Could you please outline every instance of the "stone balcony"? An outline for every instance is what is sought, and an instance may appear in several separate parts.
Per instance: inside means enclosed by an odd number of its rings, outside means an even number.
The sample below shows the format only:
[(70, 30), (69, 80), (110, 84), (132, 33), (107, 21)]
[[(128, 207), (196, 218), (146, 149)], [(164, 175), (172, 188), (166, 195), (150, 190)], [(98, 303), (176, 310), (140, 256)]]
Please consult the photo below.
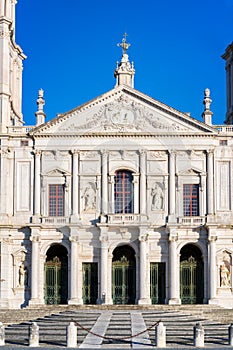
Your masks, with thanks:
[(108, 214), (108, 224), (138, 224), (146, 220), (143, 220), (144, 216), (143, 218), (141, 214), (135, 214), (131, 213), (133, 214)]
[(205, 225), (206, 221), (206, 217), (204, 216), (185, 216), (183, 217), (178, 217), (178, 223), (185, 226), (187, 225), (192, 226), (200, 226)]
[(42, 217), (41, 220), (42, 224), (49, 225), (62, 225), (69, 224), (70, 220), (69, 221), (69, 217)]

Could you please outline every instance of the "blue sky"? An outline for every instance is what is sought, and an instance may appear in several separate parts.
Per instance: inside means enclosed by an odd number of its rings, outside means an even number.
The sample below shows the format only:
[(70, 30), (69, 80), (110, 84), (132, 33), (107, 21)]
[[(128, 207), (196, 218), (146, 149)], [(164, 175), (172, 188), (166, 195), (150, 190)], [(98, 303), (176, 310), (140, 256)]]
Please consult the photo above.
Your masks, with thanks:
[(233, 40), (233, 0), (211, 1), (193, 0), (130, 0), (119, 2), (108, 0), (66, 0), (42, 0), (38, 1), (20, 0), (16, 6), (16, 40), (28, 58), (24, 61), (23, 80), (23, 113), (26, 124), (35, 125), (36, 100), (39, 87), (44, 89), (46, 102), (45, 109), (47, 120), (54, 118), (56, 114), (65, 112), (113, 88), (116, 83), (113, 74), (117, 60), (121, 60), (121, 50), (116, 44), (122, 40), (123, 33), (127, 32), (131, 46), (128, 52), (130, 60), (135, 62), (135, 88), (166, 104), (184, 112), (191, 112), (191, 116), (200, 120), (203, 109), (203, 91), (207, 86), (211, 91), (213, 118), (213, 124), (221, 124), (225, 121), (226, 105), (225, 72), (225, 62), (221, 57), (227, 47)]

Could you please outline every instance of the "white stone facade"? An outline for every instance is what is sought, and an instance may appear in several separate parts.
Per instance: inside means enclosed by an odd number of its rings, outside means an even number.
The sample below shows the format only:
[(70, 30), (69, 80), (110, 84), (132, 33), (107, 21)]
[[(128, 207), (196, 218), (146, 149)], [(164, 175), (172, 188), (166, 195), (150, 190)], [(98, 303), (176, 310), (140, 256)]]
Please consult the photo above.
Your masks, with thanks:
[[(233, 307), (233, 204), (232, 200), (233, 176), (233, 125), (212, 125), (211, 100), (209, 90), (205, 89), (203, 123), (137, 91), (133, 88), (135, 69), (128, 59), (127, 51), (129, 46), (124, 37), (121, 46), (123, 50), (122, 60), (115, 70), (116, 84), (114, 89), (89, 102), (45, 123), (43, 90), (39, 91), (36, 126), (22, 126), (21, 99), (21, 62), (25, 57), (14, 41), (14, 36), (8, 35), (14, 26), (14, 13), (15, 1), (0, 1), (0, 43), (2, 79), (0, 86), (1, 113), (0, 192), (0, 231), (1, 253), (0, 276), (0, 307), (16, 308), (53, 303), (81, 304), (86, 303), (124, 303), (140, 304), (163, 303), (177, 304), (184, 303), (213, 303)], [(224, 54), (228, 66), (232, 67), (233, 43)], [(227, 120), (232, 122), (233, 98), (228, 96)], [(232, 92), (233, 70), (228, 71), (228, 94)], [(13, 62), (19, 64), (19, 71), (10, 68)]]

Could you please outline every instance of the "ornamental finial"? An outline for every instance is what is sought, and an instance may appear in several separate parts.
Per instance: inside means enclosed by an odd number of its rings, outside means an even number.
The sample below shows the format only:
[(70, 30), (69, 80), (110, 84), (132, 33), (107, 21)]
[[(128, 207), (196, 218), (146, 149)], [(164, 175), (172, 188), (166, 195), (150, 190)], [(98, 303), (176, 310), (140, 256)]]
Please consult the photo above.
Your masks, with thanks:
[(118, 43), (117, 46), (122, 48), (123, 52), (123, 54), (127, 54), (126, 53), (128, 49), (131, 45), (130, 43), (127, 43), (127, 39), (125, 38), (129, 35), (126, 33), (125, 32), (122, 39), (122, 43)]

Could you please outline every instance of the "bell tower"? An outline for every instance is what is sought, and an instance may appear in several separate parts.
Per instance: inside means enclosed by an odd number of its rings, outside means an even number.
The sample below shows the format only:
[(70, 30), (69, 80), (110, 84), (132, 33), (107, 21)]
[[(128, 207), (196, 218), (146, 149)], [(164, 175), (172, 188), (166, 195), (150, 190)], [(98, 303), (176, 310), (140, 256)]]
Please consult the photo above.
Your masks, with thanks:
[(233, 124), (233, 41), (227, 48), (225, 52), (222, 56), (223, 60), (224, 58), (226, 62), (226, 84), (227, 102), (227, 106), (226, 119), (225, 123), (228, 124)]
[(23, 53), (21, 48), (15, 43), (15, 12), (16, 0), (0, 0), (0, 133), (7, 133), (7, 127), (12, 126), (19, 126), (23, 125), (22, 104), (22, 68), (23, 70), (22, 62), (26, 57)]

